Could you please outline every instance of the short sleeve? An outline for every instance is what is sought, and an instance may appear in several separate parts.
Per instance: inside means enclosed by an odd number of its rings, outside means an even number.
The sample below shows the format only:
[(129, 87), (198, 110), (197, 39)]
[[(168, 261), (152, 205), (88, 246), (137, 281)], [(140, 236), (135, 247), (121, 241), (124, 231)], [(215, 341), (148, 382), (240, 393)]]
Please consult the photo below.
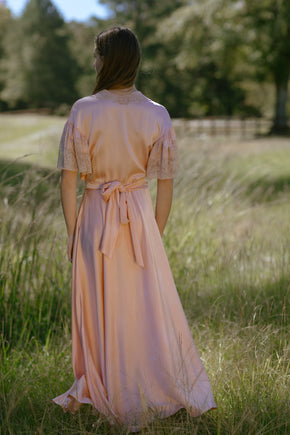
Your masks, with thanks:
[(161, 179), (166, 179), (173, 178), (176, 176), (178, 169), (178, 160), (176, 139), (174, 130), (171, 124), (171, 126), (153, 145), (150, 152), (148, 161), (147, 166), (147, 178), (150, 179), (156, 178)]
[(58, 168), (63, 169), (74, 171), (79, 171), (81, 174), (81, 178), (84, 179), (86, 174), (92, 173), (91, 159), (90, 158), (88, 141), (85, 137), (74, 124), (71, 115), (64, 127), (59, 147), (59, 152), (57, 166)]

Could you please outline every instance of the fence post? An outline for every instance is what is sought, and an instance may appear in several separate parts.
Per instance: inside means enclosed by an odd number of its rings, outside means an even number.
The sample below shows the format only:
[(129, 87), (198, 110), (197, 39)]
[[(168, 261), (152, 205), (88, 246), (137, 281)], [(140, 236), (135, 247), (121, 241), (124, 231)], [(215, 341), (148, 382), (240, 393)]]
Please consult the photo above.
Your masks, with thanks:
[(202, 118), (198, 118), (198, 130), (197, 128), (198, 132), (198, 135), (201, 135), (202, 134), (203, 120)]
[(256, 118), (256, 127), (255, 134), (256, 136), (261, 135), (261, 125), (260, 118)]
[(246, 119), (242, 117), (241, 120), (241, 126), (242, 138), (245, 138), (246, 134)]
[(231, 134), (231, 121), (230, 117), (226, 117), (226, 121), (225, 126), (226, 126), (225, 131), (226, 136), (230, 136)]

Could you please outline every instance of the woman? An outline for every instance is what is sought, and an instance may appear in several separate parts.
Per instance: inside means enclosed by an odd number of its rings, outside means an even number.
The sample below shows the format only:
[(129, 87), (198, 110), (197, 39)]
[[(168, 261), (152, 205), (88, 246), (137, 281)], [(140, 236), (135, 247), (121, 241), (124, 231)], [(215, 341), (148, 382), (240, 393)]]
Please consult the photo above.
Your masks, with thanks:
[[(140, 49), (136, 37), (129, 29), (116, 27), (97, 35), (95, 42), (95, 63), (98, 79), (93, 95), (79, 100), (74, 104), (61, 139), (58, 166), (62, 171), (61, 193), (64, 215), (68, 233), (68, 257), (72, 262), (72, 356), (75, 381), (70, 390), (53, 400), (65, 410), (76, 411), (81, 403), (88, 403), (107, 416), (112, 425), (117, 422), (125, 425), (132, 431), (137, 431), (156, 416), (166, 417), (185, 407), (193, 417), (215, 407), (209, 381), (194, 344), (175, 286), (161, 238), (171, 206), (173, 178), (177, 170), (176, 142), (170, 118), (165, 108), (147, 98), (135, 88), (134, 84), (140, 60)], [(76, 188), (77, 170), (87, 184), (77, 216)], [(158, 178), (155, 218), (146, 178)]]

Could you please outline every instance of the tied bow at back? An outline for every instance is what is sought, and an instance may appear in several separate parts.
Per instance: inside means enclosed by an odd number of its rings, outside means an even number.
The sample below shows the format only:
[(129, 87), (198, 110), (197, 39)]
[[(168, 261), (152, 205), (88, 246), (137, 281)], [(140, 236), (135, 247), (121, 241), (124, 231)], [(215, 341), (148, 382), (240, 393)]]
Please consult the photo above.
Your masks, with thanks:
[(124, 185), (119, 181), (116, 180), (103, 184), (101, 188), (102, 197), (107, 203), (105, 222), (101, 243), (100, 251), (111, 259), (115, 247), (119, 230), (120, 224), (125, 224), (129, 223), (133, 248), (136, 262), (139, 266), (144, 267), (144, 263), (137, 228), (137, 215), (136, 207), (131, 192), (135, 190), (147, 187), (147, 184), (144, 184), (144, 180), (138, 180), (130, 184)]

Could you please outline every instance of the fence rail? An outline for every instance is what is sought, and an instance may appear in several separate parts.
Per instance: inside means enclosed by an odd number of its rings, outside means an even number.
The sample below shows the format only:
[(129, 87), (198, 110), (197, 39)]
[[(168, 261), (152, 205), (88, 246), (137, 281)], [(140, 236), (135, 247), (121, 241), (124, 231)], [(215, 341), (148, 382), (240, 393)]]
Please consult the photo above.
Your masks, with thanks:
[[(174, 119), (173, 123), (176, 130), (181, 129), (191, 135), (197, 137), (201, 138), (205, 136), (232, 136), (238, 138), (248, 138), (266, 134), (269, 132), (273, 124), (273, 119), (266, 118), (223, 117), (201, 117), (203, 118), (187, 119)], [(32, 114), (47, 115), (51, 114), (51, 110), (43, 108), (44, 109), (30, 109), (5, 112), (0, 113), (1, 115), (10, 114)]]
[(174, 126), (176, 129), (183, 128), (189, 133), (200, 138), (204, 135), (215, 136), (231, 136), (245, 138), (261, 135), (268, 133), (273, 123), (272, 119), (262, 118), (254, 118), (218, 117), (205, 117), (188, 120), (182, 119), (174, 119)]

